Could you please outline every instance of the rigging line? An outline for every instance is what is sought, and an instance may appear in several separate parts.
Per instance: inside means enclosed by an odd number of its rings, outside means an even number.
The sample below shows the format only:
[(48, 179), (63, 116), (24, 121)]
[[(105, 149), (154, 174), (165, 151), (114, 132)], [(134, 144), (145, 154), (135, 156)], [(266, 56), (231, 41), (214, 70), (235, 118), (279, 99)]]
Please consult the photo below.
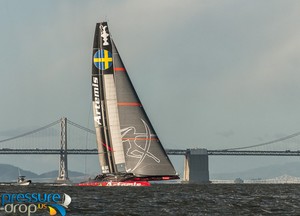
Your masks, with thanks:
[[(84, 172), (86, 176), (87, 173), (87, 155), (85, 155), (84, 160)], [(92, 106), (92, 101), (90, 101), (90, 106), (88, 118), (87, 127), (89, 127), (89, 122), (91, 114)], [(88, 143), (88, 140), (89, 134), (90, 133), (86, 132), (86, 146), (85, 146), (87, 150)]]
[(49, 128), (59, 123), (60, 123), (61, 120), (58, 120), (52, 123), (37, 129), (23, 134), (10, 138), (2, 140), (0, 140), (0, 143), (12, 140), (23, 137), (28, 135), (33, 134), (40, 131), (45, 129), (48, 128)]
[(228, 150), (239, 150), (251, 148), (256, 147), (263, 146), (271, 144), (282, 141), (295, 137), (300, 135), (300, 132), (299, 132), (292, 134), (278, 139), (267, 142), (254, 145), (242, 147), (238, 147), (234, 148), (224, 149), (225, 151)]
[(84, 127), (69, 120), (67, 120), (69, 124), (70, 124), (78, 128), (86, 131), (90, 133), (95, 134), (95, 131), (92, 130), (88, 128)]

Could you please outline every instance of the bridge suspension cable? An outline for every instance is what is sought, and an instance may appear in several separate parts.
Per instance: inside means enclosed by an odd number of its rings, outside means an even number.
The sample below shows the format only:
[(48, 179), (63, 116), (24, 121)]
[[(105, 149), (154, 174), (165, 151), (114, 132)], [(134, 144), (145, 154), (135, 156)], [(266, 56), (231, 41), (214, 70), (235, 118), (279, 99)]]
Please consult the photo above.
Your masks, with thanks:
[(247, 146), (241, 147), (232, 148), (224, 149), (225, 151), (236, 150), (248, 149), (250, 148), (264, 146), (268, 145), (282, 141), (293, 138), (294, 137), (299, 136), (300, 134), (300, 132), (298, 132), (293, 134), (277, 139), (271, 141), (258, 144), (254, 145)]
[(84, 127), (69, 120), (66, 121), (69, 123), (69, 124), (74, 126), (85, 131), (90, 133), (95, 134), (95, 131), (92, 130), (88, 128)]
[(23, 134), (13, 137), (2, 140), (0, 140), (0, 143), (9, 141), (13, 140), (29, 135), (36, 133), (40, 131), (51, 127), (61, 122), (60, 118), (59, 120), (56, 121), (52, 123), (37, 129)]

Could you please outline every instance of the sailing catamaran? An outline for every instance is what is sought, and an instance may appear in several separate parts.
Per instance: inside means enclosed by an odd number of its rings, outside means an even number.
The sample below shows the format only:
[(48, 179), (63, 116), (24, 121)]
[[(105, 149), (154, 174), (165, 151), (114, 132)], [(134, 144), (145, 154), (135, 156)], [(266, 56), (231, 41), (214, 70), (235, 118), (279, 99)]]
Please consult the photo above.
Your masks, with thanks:
[(146, 186), (150, 185), (148, 181), (179, 179), (177, 174), (150, 122), (135, 90), (114, 43), (108, 28), (107, 22), (96, 23), (93, 50), (92, 79), (92, 95), (93, 103), (94, 121), (99, 158), (102, 174), (99, 175), (92, 181), (85, 182), (78, 184), (82, 186)]

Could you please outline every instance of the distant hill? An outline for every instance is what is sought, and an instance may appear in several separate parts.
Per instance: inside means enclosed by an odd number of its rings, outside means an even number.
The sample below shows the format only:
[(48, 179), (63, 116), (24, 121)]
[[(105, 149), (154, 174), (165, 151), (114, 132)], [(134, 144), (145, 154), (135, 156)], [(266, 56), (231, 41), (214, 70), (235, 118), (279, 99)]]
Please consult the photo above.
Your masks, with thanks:
[[(54, 182), (56, 179), (58, 175), (58, 170), (56, 170), (44, 173), (39, 175), (33, 172), (26, 170), (21, 169), (15, 166), (6, 164), (0, 164), (0, 182), (14, 182), (16, 181), (18, 177), (20, 171), (20, 174), (26, 176), (27, 179), (32, 179), (34, 183), (35, 182)], [(68, 171), (69, 177), (72, 181), (72, 178), (76, 179), (76, 181), (81, 181), (79, 180), (84, 179), (85, 174), (80, 172)]]
[(30, 171), (23, 170), (18, 168), (18, 167), (12, 165), (4, 164), (0, 164), (0, 181), (3, 182), (7, 182), (16, 181), (19, 175), (19, 170), (20, 172), (20, 174), (28, 177), (29, 178), (37, 178), (38, 176), (38, 175)]
[[(38, 178), (57, 178), (58, 174), (58, 170), (56, 170), (48, 172), (38, 175)], [(86, 175), (80, 172), (72, 171), (68, 171), (69, 177), (80, 177)]]
[(284, 175), (288, 175), (298, 177), (300, 177), (300, 162), (290, 162), (292, 163), (288, 163), (281, 165), (274, 165), (261, 167), (259, 168), (246, 170), (241, 172), (223, 173), (214, 173), (210, 174), (210, 179), (231, 180), (233, 180), (237, 178), (246, 179), (259, 179), (259, 178), (263, 179), (267, 179), (276, 177)]

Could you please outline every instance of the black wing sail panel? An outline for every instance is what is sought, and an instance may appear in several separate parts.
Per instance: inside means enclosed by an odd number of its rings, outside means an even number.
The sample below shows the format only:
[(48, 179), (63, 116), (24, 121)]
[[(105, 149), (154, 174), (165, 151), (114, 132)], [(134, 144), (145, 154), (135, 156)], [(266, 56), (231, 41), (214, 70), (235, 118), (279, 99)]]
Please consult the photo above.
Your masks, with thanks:
[(93, 60), (92, 71), (92, 96), (93, 104), (94, 122), (96, 133), (96, 137), (99, 156), (99, 160), (102, 172), (103, 173), (110, 173), (112, 169), (109, 164), (109, 160), (108, 151), (111, 149), (105, 139), (104, 116), (103, 98), (104, 98), (102, 87), (102, 70), (98, 66), (97, 60), (95, 60), (96, 55), (100, 48), (100, 33), (99, 28), (101, 24), (97, 23), (95, 31), (93, 49), (93, 57), (92, 62)]
[(103, 22), (104, 23), (97, 23), (96, 27), (94, 40), (93, 59), (92, 81), (94, 120), (96, 131), (96, 135), (98, 146), (100, 164), (102, 168), (102, 173), (108, 173), (125, 172), (125, 161), (123, 147), (121, 139), (119, 119), (118, 112), (116, 90), (113, 69), (112, 45), (108, 28), (107, 23)]
[(121, 136), (123, 144), (126, 164), (126, 171), (140, 177), (149, 176), (177, 176), (175, 170), (159, 140), (153, 128), (137, 95), (114, 43), (112, 40), (112, 48), (114, 63), (114, 71), (116, 80), (118, 104), (119, 116), (120, 120)]

